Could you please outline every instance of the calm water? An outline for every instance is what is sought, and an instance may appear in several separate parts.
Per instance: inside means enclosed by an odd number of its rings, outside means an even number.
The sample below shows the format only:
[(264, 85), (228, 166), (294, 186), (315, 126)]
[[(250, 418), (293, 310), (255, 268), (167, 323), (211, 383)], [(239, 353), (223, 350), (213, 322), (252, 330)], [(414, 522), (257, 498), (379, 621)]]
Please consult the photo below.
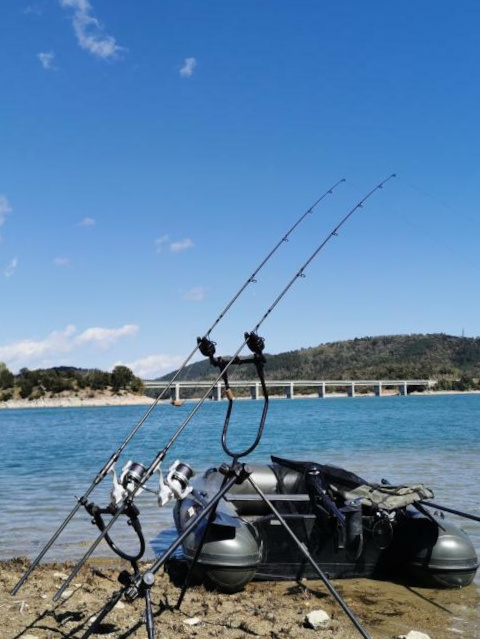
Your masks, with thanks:
[[(270, 454), (300, 459), (332, 463), (348, 468), (374, 482), (386, 477), (392, 482), (423, 482), (434, 490), (437, 502), (480, 515), (480, 506), (477, 496), (478, 464), (480, 449), (480, 395), (457, 396), (287, 400), (272, 401), (264, 436), (251, 461), (268, 461)], [(107, 459), (143, 414), (145, 407), (107, 407), (103, 408), (16, 410), (0, 411), (2, 506), (0, 510), (0, 559), (23, 555), (35, 556), (74, 505), (74, 497), (83, 493)], [(220, 435), (226, 403), (207, 403), (198, 413), (182, 434), (165, 461), (165, 470), (178, 458), (200, 471), (225, 459), (220, 443)], [(117, 468), (130, 458), (148, 465), (178, 424), (186, 418), (193, 404), (180, 406), (160, 405), (131, 443)], [(87, 514), (80, 511), (45, 559), (58, 560), (79, 558), (97, 534)], [(152, 557), (160, 532), (172, 526), (171, 506), (158, 510), (154, 494), (143, 493), (137, 500), (149, 545), (148, 552)], [(235, 406), (232, 427), (232, 446), (247, 446), (257, 426), (262, 406), (260, 402), (240, 401)], [(461, 519), (462, 527), (469, 532), (480, 553), (480, 526)], [(96, 503), (105, 503), (111, 482), (109, 478), (94, 493)], [(129, 537), (126, 525), (115, 528), (117, 538), (128, 545)], [(96, 554), (110, 555), (109, 547), (101, 545)]]

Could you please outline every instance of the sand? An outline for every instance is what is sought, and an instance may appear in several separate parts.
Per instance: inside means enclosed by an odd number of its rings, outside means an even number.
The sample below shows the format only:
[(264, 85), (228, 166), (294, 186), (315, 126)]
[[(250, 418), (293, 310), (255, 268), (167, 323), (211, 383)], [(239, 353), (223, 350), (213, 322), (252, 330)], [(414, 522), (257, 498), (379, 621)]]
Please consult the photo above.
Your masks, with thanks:
[[(99, 393), (91, 398), (88, 393), (83, 392), (75, 394), (64, 393), (53, 397), (45, 397), (34, 400), (24, 399), (13, 399), (6, 401), (0, 401), (0, 409), (59, 408), (94, 407), (111, 406), (126, 406), (143, 405), (148, 406), (154, 403), (154, 399), (143, 395), (128, 393), (115, 394), (110, 392)], [(480, 391), (430, 391), (414, 392), (410, 395), (424, 396), (480, 394)], [(318, 399), (318, 394), (298, 394), (292, 399)], [(332, 392), (327, 395), (325, 399), (347, 397), (346, 393), (336, 393)], [(381, 394), (386, 397), (398, 395), (397, 391), (385, 388)], [(191, 398), (179, 401), (179, 405), (185, 402), (190, 403), (198, 402), (200, 398)], [(375, 393), (357, 393), (355, 397), (372, 397)], [(285, 396), (271, 395), (269, 399), (286, 399)], [(166, 404), (173, 403), (168, 399), (162, 399), (159, 403)], [(250, 397), (238, 397), (237, 400), (246, 400), (251, 401)]]
[(0, 403), (0, 409), (27, 409), (50, 408), (66, 408), (89, 407), (114, 406), (147, 405), (146, 406), (153, 404), (154, 400), (144, 395), (133, 394), (129, 393), (118, 394), (108, 393), (98, 394), (93, 397), (89, 397), (87, 393), (80, 393), (76, 395), (70, 394), (61, 394), (55, 397), (43, 397), (35, 400), (23, 399), (13, 399), (6, 401)]
[[(156, 639), (196, 638), (251, 639), (256, 636), (274, 639), (351, 639), (361, 637), (320, 581), (284, 582), (258, 582), (249, 584), (243, 593), (229, 595), (206, 591), (203, 586), (194, 586), (189, 589), (180, 611), (174, 609), (180, 590), (161, 569), (157, 574), (152, 592)], [(109, 639), (146, 638), (146, 630), (142, 623), (145, 603), (140, 599), (131, 604), (122, 600), (92, 634), (88, 630), (94, 618), (119, 586), (116, 577), (123, 566), (115, 560), (95, 559), (84, 567), (58, 604), (51, 599), (67, 575), (70, 566), (63, 564), (40, 565), (16, 596), (12, 598), (9, 593), (28, 565), (24, 559), (0, 563), (0, 635), (2, 639), (42, 639), (102, 637)], [(362, 579), (336, 580), (334, 584), (373, 639), (392, 639), (413, 630), (424, 632), (432, 639), (478, 639), (480, 635), (478, 588), (474, 585), (460, 590), (439, 590), (407, 587), (400, 584)], [(316, 630), (305, 627), (305, 614), (316, 609), (324, 609), (332, 617), (326, 626)], [(197, 621), (192, 626), (187, 622), (193, 619)]]

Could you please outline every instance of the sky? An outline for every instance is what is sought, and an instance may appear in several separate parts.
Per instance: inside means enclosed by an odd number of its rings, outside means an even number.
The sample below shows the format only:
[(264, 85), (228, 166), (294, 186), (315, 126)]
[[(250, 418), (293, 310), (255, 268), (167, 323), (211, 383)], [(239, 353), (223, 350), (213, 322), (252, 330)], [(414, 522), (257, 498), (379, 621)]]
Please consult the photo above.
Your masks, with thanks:
[(479, 274), (480, 94), (480, 4), (475, 0), (382, 1), (378, 0), (142, 0), (3, 0), (0, 26), (0, 358), (11, 370), (66, 365), (108, 370), (122, 363), (143, 378), (153, 378), (177, 368), (274, 245), (312, 204), (342, 178), (347, 180), (313, 210), (259, 273), (212, 334), (219, 354), (232, 354), (301, 267), (348, 211), (389, 174), (398, 174), (363, 204), (309, 265), (260, 328), (270, 354), (356, 337), (416, 333), (480, 334)]

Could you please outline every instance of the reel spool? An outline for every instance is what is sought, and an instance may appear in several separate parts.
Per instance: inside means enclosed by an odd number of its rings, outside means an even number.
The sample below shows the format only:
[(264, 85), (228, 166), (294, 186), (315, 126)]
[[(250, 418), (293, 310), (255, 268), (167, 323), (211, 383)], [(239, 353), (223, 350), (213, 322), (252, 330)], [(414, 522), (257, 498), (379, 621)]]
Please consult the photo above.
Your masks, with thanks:
[(164, 480), (160, 470), (159, 488), (158, 499), (159, 506), (163, 506), (169, 501), (174, 498), (178, 500), (184, 499), (187, 495), (191, 493), (193, 489), (190, 485), (190, 480), (195, 474), (193, 469), (186, 463), (176, 460), (171, 466), (165, 479)]

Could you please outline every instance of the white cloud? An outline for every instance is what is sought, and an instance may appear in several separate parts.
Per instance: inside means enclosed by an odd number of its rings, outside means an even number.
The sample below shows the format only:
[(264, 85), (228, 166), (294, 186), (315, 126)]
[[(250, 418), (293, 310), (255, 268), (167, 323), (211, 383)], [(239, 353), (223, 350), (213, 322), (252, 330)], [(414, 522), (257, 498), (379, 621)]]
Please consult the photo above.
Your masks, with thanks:
[(45, 70), (49, 70), (54, 68), (53, 65), (55, 59), (55, 55), (53, 51), (49, 52), (41, 52), (37, 54), (37, 57)]
[(179, 368), (183, 360), (182, 356), (160, 355), (153, 355), (125, 364), (139, 377), (145, 379), (153, 378), (162, 376), (174, 370)]
[(194, 245), (193, 241), (189, 238), (186, 238), (180, 241), (170, 242), (170, 236), (166, 234), (159, 237), (155, 240), (156, 252), (159, 254), (168, 243), (170, 252), (181, 252), (188, 249), (193, 247)]
[(189, 238), (186, 238), (178, 242), (174, 242), (170, 244), (170, 250), (173, 252), (181, 252), (188, 249), (193, 247), (194, 245), (193, 241)]
[(156, 252), (161, 252), (162, 249), (164, 245), (168, 243), (169, 239), (169, 235), (163, 235), (161, 236), (155, 240)]
[(72, 346), (71, 338), (76, 329), (72, 326), (67, 326), (64, 330), (53, 332), (43, 340), (39, 340), (27, 339), (4, 346), (0, 346), (0, 359), (8, 364), (24, 365), (35, 361), (43, 357), (67, 352), (71, 350)]
[(14, 273), (18, 265), (18, 258), (13, 258), (8, 265), (4, 271), (4, 275), (7, 279), (11, 277)]
[(97, 327), (88, 329), (78, 335), (76, 326), (70, 325), (64, 329), (50, 333), (44, 340), (27, 339), (0, 346), (0, 361), (4, 361), (10, 368), (20, 368), (26, 366), (41, 365), (45, 366), (54, 364), (56, 357), (72, 352), (76, 349), (90, 345), (104, 350), (113, 346), (121, 339), (135, 334), (138, 330), (138, 326), (127, 325), (118, 329), (110, 329)]
[(132, 336), (138, 333), (138, 326), (134, 325), (126, 325), (118, 329), (110, 329), (98, 327), (89, 328), (76, 337), (75, 341), (77, 345), (92, 343), (103, 349), (108, 349), (125, 336)]
[(93, 8), (88, 0), (59, 0), (62, 7), (73, 9), (73, 27), (80, 47), (97, 57), (106, 60), (118, 58), (119, 54), (126, 49), (117, 44), (115, 38), (105, 33), (100, 22), (91, 15)]
[(69, 258), (63, 257), (58, 257), (54, 258), (53, 262), (55, 266), (61, 268), (68, 267), (71, 265), (71, 261)]
[(189, 57), (184, 59), (184, 63), (180, 70), (180, 75), (187, 78), (190, 77), (193, 73), (197, 65), (197, 60), (193, 57)]
[(204, 300), (206, 296), (208, 288), (203, 287), (199, 286), (193, 288), (184, 295), (184, 299), (190, 301), (199, 302)]
[(83, 227), (91, 227), (96, 225), (96, 221), (94, 218), (88, 217), (86, 217), (78, 223), (78, 226)]
[(1, 226), (5, 223), (6, 219), (6, 215), (11, 212), (12, 212), (12, 209), (7, 199), (4, 195), (0, 195), (0, 226)]

